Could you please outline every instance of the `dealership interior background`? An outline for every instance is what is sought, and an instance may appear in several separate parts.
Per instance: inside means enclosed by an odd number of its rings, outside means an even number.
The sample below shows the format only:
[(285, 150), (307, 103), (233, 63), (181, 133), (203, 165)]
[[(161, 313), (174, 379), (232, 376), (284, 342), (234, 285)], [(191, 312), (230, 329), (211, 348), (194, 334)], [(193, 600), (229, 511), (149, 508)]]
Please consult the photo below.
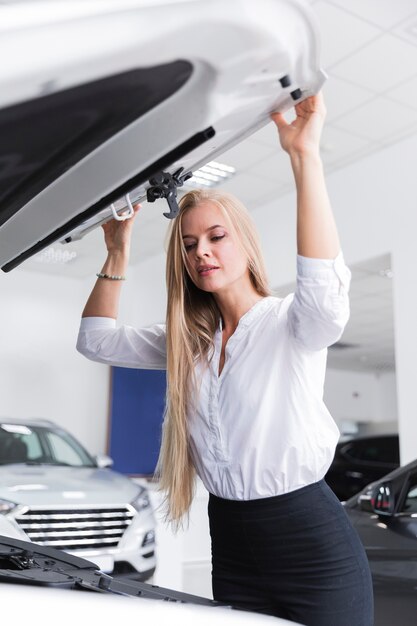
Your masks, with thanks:
[[(402, 464), (417, 458), (417, 401), (414, 370), (417, 345), (415, 270), (415, 242), (417, 224), (415, 157), (417, 150), (417, 10), (414, 0), (353, 0), (311, 1), (322, 35), (322, 65), (329, 77), (324, 89), (328, 115), (321, 147), (328, 187), (339, 230), (345, 258), (352, 271), (351, 318), (341, 341), (330, 349), (324, 400), (343, 434), (399, 432)], [(50, 419), (68, 429), (93, 453), (106, 453), (109, 415), (110, 369), (91, 362), (76, 352), (75, 345), (81, 311), (105, 256), (100, 228), (64, 248), (58, 242), (52, 246), (60, 263), (51, 251), (37, 255), (9, 274), (0, 273), (1, 302), (0, 313), (0, 381), (1, 415), (11, 417), (37, 416)], [(280, 149), (275, 127), (271, 123), (222, 156), (221, 161), (236, 168), (236, 175), (223, 186), (245, 201), (259, 229), (272, 288), (279, 295), (290, 292), (295, 276), (295, 194), (287, 155)], [(165, 320), (165, 266), (164, 237), (167, 226), (162, 201), (144, 205), (135, 223), (131, 266), (123, 290), (120, 322), (141, 326)], [(206, 510), (207, 496), (200, 484), (187, 529), (175, 535), (160, 521), (157, 528), (158, 564), (153, 580), (156, 584), (210, 597), (210, 551)], [(159, 495), (154, 484), (146, 482), (157, 510)]]

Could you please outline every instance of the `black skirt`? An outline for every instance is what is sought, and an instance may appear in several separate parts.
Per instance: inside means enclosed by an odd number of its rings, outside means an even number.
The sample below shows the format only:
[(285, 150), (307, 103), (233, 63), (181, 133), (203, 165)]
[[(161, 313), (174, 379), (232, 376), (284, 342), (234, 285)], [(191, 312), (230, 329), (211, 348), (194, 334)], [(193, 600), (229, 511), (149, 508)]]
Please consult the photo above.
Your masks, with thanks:
[(321, 481), (284, 495), (247, 501), (226, 500), (210, 494), (208, 511), (212, 544), (212, 579), (214, 599), (238, 608), (277, 616), (309, 626), (373, 626), (373, 592), (369, 566), (364, 549), (341, 504), (325, 482)]

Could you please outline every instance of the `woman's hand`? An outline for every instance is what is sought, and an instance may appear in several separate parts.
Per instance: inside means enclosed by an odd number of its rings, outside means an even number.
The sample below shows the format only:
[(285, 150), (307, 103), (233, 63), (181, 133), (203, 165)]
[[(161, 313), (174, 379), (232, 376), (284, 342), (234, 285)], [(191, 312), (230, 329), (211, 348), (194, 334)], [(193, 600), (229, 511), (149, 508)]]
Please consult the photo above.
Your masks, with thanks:
[(113, 219), (102, 225), (104, 233), (106, 247), (109, 253), (116, 252), (122, 252), (129, 248), (134, 220), (141, 207), (140, 203), (133, 205), (134, 214), (131, 218), (121, 221)]
[[(100, 272), (109, 276), (122, 277), (125, 275), (129, 259), (130, 243), (133, 225), (136, 216), (139, 210), (141, 205), (133, 204), (134, 214), (131, 218), (121, 221), (113, 219), (102, 225), (104, 233), (105, 241), (108, 252), (107, 258)], [(111, 318), (116, 319), (118, 314), (119, 300), (122, 281), (103, 278), (98, 278), (85, 306), (83, 313), (83, 317), (89, 317), (94, 316)]]
[(307, 98), (295, 106), (296, 119), (289, 124), (284, 118), (283, 114), (279, 112), (272, 113), (271, 118), (277, 126), (281, 145), (283, 149), (291, 155), (318, 154), (322, 130), (326, 113), (323, 97), (321, 93)]

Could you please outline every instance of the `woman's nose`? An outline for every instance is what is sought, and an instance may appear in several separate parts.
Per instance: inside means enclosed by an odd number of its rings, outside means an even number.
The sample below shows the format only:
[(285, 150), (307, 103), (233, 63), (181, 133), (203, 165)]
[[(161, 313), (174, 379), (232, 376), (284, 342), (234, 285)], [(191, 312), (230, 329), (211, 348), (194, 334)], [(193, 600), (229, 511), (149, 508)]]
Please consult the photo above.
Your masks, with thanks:
[(210, 256), (210, 249), (208, 243), (209, 242), (206, 242), (202, 241), (197, 243), (196, 248), (196, 257), (201, 258), (205, 256)]

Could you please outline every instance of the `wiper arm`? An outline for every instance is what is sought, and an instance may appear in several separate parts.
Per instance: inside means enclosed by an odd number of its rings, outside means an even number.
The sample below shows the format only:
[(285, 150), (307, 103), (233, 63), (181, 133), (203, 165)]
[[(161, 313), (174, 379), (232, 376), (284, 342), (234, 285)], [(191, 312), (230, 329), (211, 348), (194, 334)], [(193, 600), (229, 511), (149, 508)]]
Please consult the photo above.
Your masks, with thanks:
[(45, 462), (37, 461), (27, 461), (23, 464), (30, 466), (37, 466), (48, 465), (57, 466), (76, 467), (74, 466), (73, 466), (68, 463), (53, 461), (43, 461)]

